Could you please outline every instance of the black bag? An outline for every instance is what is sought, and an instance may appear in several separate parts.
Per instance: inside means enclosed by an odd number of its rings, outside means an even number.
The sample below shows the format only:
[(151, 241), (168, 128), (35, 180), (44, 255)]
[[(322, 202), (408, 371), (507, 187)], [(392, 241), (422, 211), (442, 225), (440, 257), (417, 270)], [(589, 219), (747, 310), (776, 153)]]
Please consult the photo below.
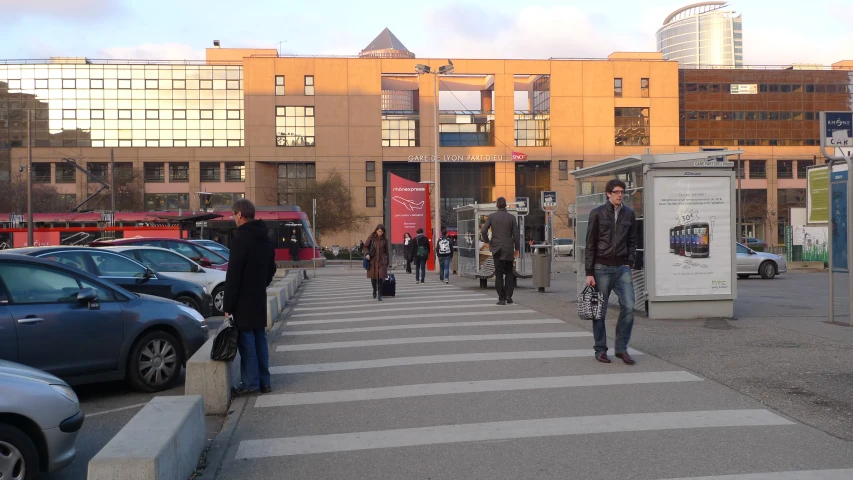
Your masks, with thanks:
[(238, 349), (237, 345), (238, 341), (238, 331), (230, 320), (226, 320), (218, 330), (214, 338), (210, 356), (211, 360), (224, 361), (232, 361), (236, 356)]
[(385, 279), (381, 281), (382, 285), (381, 290), (382, 296), (386, 296), (395, 297), (396, 291), (396, 280), (394, 274), (389, 274)]

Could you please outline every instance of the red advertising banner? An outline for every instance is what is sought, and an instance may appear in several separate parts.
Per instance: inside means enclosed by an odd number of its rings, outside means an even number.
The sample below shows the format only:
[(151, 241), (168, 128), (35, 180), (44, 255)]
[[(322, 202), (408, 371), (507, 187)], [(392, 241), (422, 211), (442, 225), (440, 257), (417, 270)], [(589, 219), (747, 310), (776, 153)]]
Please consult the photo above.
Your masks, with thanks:
[[(33, 246), (55, 246), (60, 245), (60, 232), (33, 232)], [(28, 236), (27, 232), (14, 232), (12, 240), (13, 246), (17, 248), (21, 247), (28, 246), (27, 242)]]
[[(422, 228), (428, 238), (431, 234), (431, 217), (429, 185), (408, 180), (393, 174), (389, 174), (389, 193), (390, 217), (391, 221), (390, 230), (391, 241), (393, 245), (400, 245), (404, 243), (403, 236), (407, 231), (414, 239), (417, 229)], [(433, 254), (428, 261), (429, 270), (433, 270), (434, 266)], [(431, 244), (435, 243), (430, 239)]]

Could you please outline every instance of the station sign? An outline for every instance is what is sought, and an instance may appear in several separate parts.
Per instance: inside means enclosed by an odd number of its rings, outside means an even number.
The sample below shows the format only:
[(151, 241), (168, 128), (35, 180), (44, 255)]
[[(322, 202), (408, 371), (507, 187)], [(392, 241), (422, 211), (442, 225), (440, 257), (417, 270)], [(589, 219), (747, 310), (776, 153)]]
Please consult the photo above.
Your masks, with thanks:
[(518, 215), (524, 216), (529, 214), (529, 197), (516, 197), (515, 201), (516, 203), (516, 211)]
[(821, 129), (822, 131), (821, 142), (823, 147), (843, 147), (853, 148), (853, 112), (839, 112), (820, 112)]
[(557, 208), (558, 202), (558, 198), (557, 191), (542, 191), (541, 196), (540, 203), (543, 210), (553, 210)]

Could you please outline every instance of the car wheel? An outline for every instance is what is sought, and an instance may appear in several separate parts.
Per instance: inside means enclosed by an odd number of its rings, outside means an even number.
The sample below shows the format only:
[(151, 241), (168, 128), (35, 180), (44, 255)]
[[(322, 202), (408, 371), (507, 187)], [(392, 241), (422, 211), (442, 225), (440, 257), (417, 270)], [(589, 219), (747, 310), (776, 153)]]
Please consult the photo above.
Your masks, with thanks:
[(737, 274), (738, 278), (742, 279), (746, 279), (751, 275), (745, 274)]
[(224, 314), (224, 285), (220, 285), (214, 289), (212, 294), (213, 300), (213, 307), (216, 315), (220, 316)]
[(131, 351), (128, 369), (128, 377), (131, 385), (134, 389), (144, 392), (151, 393), (166, 390), (173, 387), (178, 382), (183, 362), (183, 352), (178, 341), (171, 334), (161, 331), (153, 331), (138, 339)]
[(201, 313), (201, 309), (198, 301), (197, 301), (191, 297), (182, 295), (183, 296), (179, 296), (174, 300), (180, 303), (192, 308)]
[(21, 430), (10, 425), (0, 424), (0, 479), (21, 480), (31, 480), (35, 478), (39, 469), (39, 459), (38, 452), (31, 438)]
[(775, 277), (776, 273), (776, 265), (772, 262), (769, 261), (762, 263), (759, 269), (759, 273), (763, 279), (771, 279)]

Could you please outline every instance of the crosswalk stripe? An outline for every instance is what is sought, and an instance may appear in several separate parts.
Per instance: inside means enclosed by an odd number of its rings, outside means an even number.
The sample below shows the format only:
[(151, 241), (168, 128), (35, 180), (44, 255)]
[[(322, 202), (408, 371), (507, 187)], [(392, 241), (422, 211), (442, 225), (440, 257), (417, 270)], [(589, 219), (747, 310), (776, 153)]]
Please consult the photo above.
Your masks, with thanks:
[[(471, 295), (479, 298), (453, 299), (435, 298), (423, 300), (411, 301), (410, 299), (406, 299), (405, 305), (433, 305), (453, 303), (459, 304), (480, 302), (483, 301), (485, 296), (481, 295)], [(308, 307), (298, 307), (293, 310), (297, 312), (302, 311), (332, 310), (347, 309), (355, 308), (353, 305), (344, 305), (346, 306)]]
[[(570, 358), (588, 357), (592, 361), (593, 353), (591, 348), (584, 349), (556, 350), (478, 353), (400, 357), (368, 360), (277, 366), (270, 367), (271, 374), (285, 374), (308, 373), (340, 371), (410, 366), (489, 361)], [(628, 353), (633, 356), (643, 355), (642, 352), (629, 348)], [(615, 350), (609, 349), (608, 355), (613, 355)]]
[(478, 321), (470, 322), (452, 322), (397, 325), (370, 327), (342, 328), (338, 329), (310, 330), (295, 330), (282, 332), (282, 336), (295, 336), (348, 333), (356, 333), (378, 331), (403, 330), (429, 328), (446, 328), (463, 327), (492, 326), (528, 325), (541, 324), (563, 324), (564, 322), (558, 319), (533, 319), (529, 320)]
[[(327, 298), (331, 296), (346, 296), (369, 295), (372, 293), (372, 287), (368, 286), (367, 288), (351, 289), (344, 290), (330, 289), (317, 290), (316, 292), (311, 292), (305, 291), (302, 296), (312, 298), (323, 297)], [(435, 287), (427, 287), (423, 288), (411, 287), (401, 287), (397, 286), (396, 292), (409, 294), (414, 293), (425, 293), (436, 294), (445, 292), (460, 291), (465, 291), (459, 288)]]
[[(338, 300), (300, 300), (298, 303), (299, 306), (328, 305), (343, 304), (349, 304), (372, 303), (377, 301), (371, 298), (371, 294), (358, 296), (362, 299)], [(434, 296), (420, 296), (416, 297), (408, 295), (404, 296), (408, 305), (412, 299), (433, 299), (434, 301), (477, 297), (484, 298), (489, 298), (484, 294), (475, 294), (465, 293), (460, 291), (459, 293), (452, 293), (443, 294), (438, 299)]]
[[(379, 308), (377, 303), (377, 308), (366, 307), (368, 309), (358, 309), (363, 307), (352, 307), (348, 312), (328, 312), (306, 313), (291, 314), (291, 318), (297, 318), (331, 316), (345, 314), (350, 315), (368, 313), (379, 313), (401, 311), (411, 311), (414, 309), (408, 306), (392, 307), (383, 306)], [(494, 302), (484, 303), (485, 299), (476, 301), (481, 303), (466, 305), (465, 308), (518, 308), (509, 306), (497, 306)], [(462, 307), (458, 305), (434, 305), (429, 308), (430, 310), (451, 309), (458, 309)], [(481, 312), (483, 314), (487, 316), (488, 312)]]
[(405, 385), (389, 387), (320, 392), (265, 395), (258, 398), (255, 403), (256, 408), (320, 404), (443, 395), (547, 389), (616, 385), (687, 382), (703, 381), (703, 379), (687, 372), (679, 371), (651, 372), (526, 378)]
[(601, 415), (597, 416), (565, 417), (423, 427), (392, 430), (360, 432), (241, 441), (236, 455), (236, 459), (244, 459), (351, 451), (453, 443), (607, 433), (706, 428), (789, 425), (794, 423), (767, 410), (728, 410)]
[(829, 470), (794, 471), (774, 472), (768, 472), (748, 474), (741, 474), (714, 476), (674, 478), (665, 480), (848, 480), (853, 478), (853, 469), (833, 469)]
[(398, 315), (349, 318), (314, 320), (290, 321), (287, 324), (291, 326), (302, 325), (310, 325), (340, 323), (350, 323), (376, 321), (395, 320), (415, 318), (440, 318), (468, 316), (477, 316), (514, 315), (528, 313), (538, 313), (534, 310), (524, 310), (512, 309), (510, 310), (482, 312), (483, 311), (471, 312), (433, 313), (425, 313)]
[(283, 345), (276, 347), (276, 351), (299, 351), (365, 347), (430, 343), (477, 341), (533, 339), (564, 338), (571, 338), (590, 337), (593, 333), (585, 332), (539, 332), (533, 333), (499, 334), (420, 337), (411, 337), (354, 341), (349, 341)]

